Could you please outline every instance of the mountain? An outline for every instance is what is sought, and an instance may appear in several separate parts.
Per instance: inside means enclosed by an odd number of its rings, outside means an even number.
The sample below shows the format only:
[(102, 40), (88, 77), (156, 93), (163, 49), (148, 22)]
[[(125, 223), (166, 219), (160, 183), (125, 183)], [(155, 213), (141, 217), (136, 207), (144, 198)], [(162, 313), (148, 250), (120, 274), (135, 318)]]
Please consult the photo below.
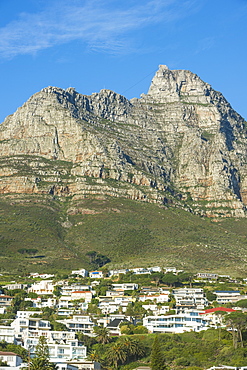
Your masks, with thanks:
[(65, 90), (54, 87), (48, 87), (32, 96), (27, 102), (12, 115), (7, 117), (0, 127), (0, 146), (1, 176), (0, 193), (4, 194), (9, 193), (50, 194), (64, 196), (108, 195), (178, 206), (199, 214), (213, 217), (218, 216), (228, 216), (244, 217), (247, 199), (246, 130), (244, 119), (234, 111), (224, 97), (190, 71), (180, 70), (172, 71), (162, 64), (153, 79), (149, 91), (139, 99), (128, 100), (122, 96), (109, 90), (102, 90), (89, 96), (79, 94), (72, 88)]
[[(28, 216), (31, 225), (35, 214), (46, 218), (39, 230), (49, 230), (45, 236), (45, 244), (52, 240), (66, 259), (71, 252), (74, 259), (77, 252), (72, 252), (72, 245), (78, 245), (79, 236), (70, 232), (76, 224), (70, 220), (87, 215), (96, 215), (111, 212), (117, 220), (120, 206), (131, 200), (140, 201), (152, 213), (147, 204), (156, 204), (157, 213), (165, 210), (180, 209), (196, 215), (207, 216), (217, 221), (233, 217), (237, 220), (246, 216), (247, 191), (247, 157), (246, 122), (230, 105), (222, 95), (190, 71), (182, 70), (170, 70), (161, 64), (147, 93), (130, 100), (110, 90), (102, 90), (89, 96), (79, 94), (73, 88), (63, 89), (55, 87), (48, 87), (35, 94), (12, 115), (7, 117), (0, 127), (0, 200), (2, 204), (2, 225), (8, 225), (16, 218), (6, 214), (9, 204), (16, 208), (17, 214)], [(144, 230), (139, 236), (145, 245), (151, 242), (154, 231), (147, 235)], [(15, 234), (12, 227), (12, 253), (22, 244), (20, 238), (15, 241)], [(97, 237), (94, 242), (87, 241), (84, 251), (100, 243)], [(68, 251), (68, 239), (65, 243), (64, 233), (74, 240)], [(3, 248), (7, 247), (8, 234), (4, 234), (2, 241)], [(42, 205), (43, 213), (38, 209), (31, 215), (34, 202), (36, 207)], [(19, 209), (20, 204), (30, 205), (24, 211)], [(24, 242), (32, 247), (35, 238)], [(116, 239), (106, 238), (106, 242), (118, 243)], [(43, 248), (42, 237), (39, 237), (39, 248)], [(137, 227), (132, 230), (134, 238), (138, 233)], [(27, 223), (19, 227), (28, 231)], [(33, 232), (37, 233), (37, 228), (33, 225)], [(181, 238), (178, 245), (184, 244)], [(118, 228), (124, 230), (124, 224)], [(84, 221), (77, 221), (80, 226)]]

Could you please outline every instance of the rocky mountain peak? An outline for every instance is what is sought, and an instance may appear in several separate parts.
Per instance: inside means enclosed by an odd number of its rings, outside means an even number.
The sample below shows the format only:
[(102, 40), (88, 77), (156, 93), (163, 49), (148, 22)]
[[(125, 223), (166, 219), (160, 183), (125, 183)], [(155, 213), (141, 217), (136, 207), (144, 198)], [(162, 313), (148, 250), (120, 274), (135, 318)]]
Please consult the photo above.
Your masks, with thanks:
[(199, 103), (206, 104), (210, 103), (210, 96), (211, 86), (203, 81), (195, 74), (189, 71), (185, 70), (170, 70), (166, 65), (160, 65), (159, 68), (154, 77), (148, 92), (148, 95), (153, 97), (163, 102), (173, 102), (180, 101), (181, 97), (192, 103)]
[(247, 200), (247, 154), (246, 129), (244, 119), (234, 111), (224, 97), (192, 72), (185, 70), (172, 70), (161, 64), (152, 81), (148, 93), (130, 101), (123, 96), (106, 88), (89, 96), (80, 94), (72, 87), (65, 90), (49, 86), (34, 95), (0, 126), (0, 169), (1, 173), (0, 192), (5, 194), (22, 193), (37, 193), (78, 197), (102, 195), (107, 196), (119, 196), (169, 206), (182, 207), (192, 212), (214, 217), (219, 215), (227, 217), (231, 216), (244, 217)]

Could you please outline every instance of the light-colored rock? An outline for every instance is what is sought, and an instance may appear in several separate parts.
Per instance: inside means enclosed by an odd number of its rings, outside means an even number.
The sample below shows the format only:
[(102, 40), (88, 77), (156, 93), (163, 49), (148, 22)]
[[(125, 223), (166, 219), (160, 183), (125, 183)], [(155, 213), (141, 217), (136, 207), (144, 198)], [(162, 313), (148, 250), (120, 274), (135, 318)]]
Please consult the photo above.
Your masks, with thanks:
[(236, 113), (222, 95), (190, 71), (180, 70), (173, 71), (162, 64), (153, 79), (148, 93), (129, 101), (124, 97), (109, 90), (102, 90), (89, 96), (79, 94), (72, 88), (65, 90), (54, 87), (48, 87), (35, 94), (20, 108), (0, 125), (0, 193), (37, 193), (61, 196), (122, 196), (138, 200), (182, 207), (200, 214), (214, 217), (218, 215), (244, 217), (247, 200), (247, 171), (246, 162), (247, 148), (245, 123), (242, 117)]

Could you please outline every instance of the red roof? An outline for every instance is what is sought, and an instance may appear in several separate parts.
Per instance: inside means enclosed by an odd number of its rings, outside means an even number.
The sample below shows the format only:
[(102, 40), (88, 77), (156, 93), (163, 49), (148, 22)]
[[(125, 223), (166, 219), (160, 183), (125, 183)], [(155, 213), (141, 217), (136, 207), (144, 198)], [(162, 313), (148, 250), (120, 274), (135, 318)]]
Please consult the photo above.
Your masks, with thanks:
[(86, 291), (73, 291), (72, 294), (75, 293), (90, 293), (92, 292), (88, 290)]
[(235, 310), (231, 308), (221, 307), (215, 307), (217, 308), (207, 309), (203, 312), (205, 313), (200, 313), (202, 314), (213, 313), (218, 311), (231, 312), (235, 312)]
[(0, 355), (3, 356), (20, 356), (16, 354), (17, 353), (11, 352), (6, 352), (0, 351)]

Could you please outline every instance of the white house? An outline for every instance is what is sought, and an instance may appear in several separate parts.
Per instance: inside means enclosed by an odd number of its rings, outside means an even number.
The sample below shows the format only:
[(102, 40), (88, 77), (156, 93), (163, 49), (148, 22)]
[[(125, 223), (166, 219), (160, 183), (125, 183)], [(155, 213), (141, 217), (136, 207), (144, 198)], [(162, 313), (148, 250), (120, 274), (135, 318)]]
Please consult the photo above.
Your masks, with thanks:
[(206, 280), (217, 280), (218, 278), (218, 274), (212, 273), (202, 273), (198, 272), (196, 276), (201, 279)]
[(56, 369), (59, 370), (78, 370), (78, 367), (69, 363), (65, 362), (60, 362), (56, 361)]
[(173, 290), (173, 294), (176, 300), (176, 309), (178, 310), (182, 310), (188, 308), (193, 308), (202, 309), (209, 304), (207, 300), (203, 289), (199, 288), (178, 288), (180, 289), (175, 289)]
[(34, 314), (42, 314), (42, 311), (17, 311), (16, 316), (16, 318), (27, 319)]
[(0, 341), (4, 341), (8, 343), (14, 343), (15, 341), (15, 331), (13, 327), (1, 325), (0, 328)]
[(14, 297), (7, 295), (1, 294), (0, 297), (0, 307), (5, 307), (3, 308), (11, 306), (11, 303)]
[(209, 319), (202, 317), (200, 317), (199, 312), (189, 312), (185, 314), (174, 315), (160, 316), (148, 316), (143, 318), (143, 325), (148, 329), (150, 333), (182, 333), (188, 331), (198, 331), (207, 329), (209, 325)]
[(103, 272), (101, 271), (90, 271), (89, 273), (89, 277), (94, 279), (97, 278), (97, 279), (105, 277), (103, 276)]
[(138, 288), (138, 284), (134, 283), (114, 283), (110, 286), (112, 286), (112, 290), (116, 291), (133, 290), (137, 290)]
[(67, 326), (68, 330), (74, 332), (81, 332), (87, 335), (92, 336), (93, 334), (93, 328), (95, 325), (90, 316), (78, 315), (73, 315), (73, 317), (68, 319), (61, 320), (57, 320), (57, 321), (62, 323)]
[(150, 304), (146, 304), (142, 305), (143, 308), (148, 311), (152, 311), (152, 312), (154, 316), (159, 315), (163, 315), (167, 314), (167, 313), (170, 309), (170, 307), (168, 306), (162, 306), (160, 307), (156, 305), (158, 304), (154, 304), (148, 303)]
[(90, 286), (88, 285), (76, 284), (72, 284), (70, 285), (62, 285), (61, 287), (61, 291), (62, 295), (69, 295), (74, 291), (90, 291)]
[(38, 282), (33, 284), (32, 285), (28, 290), (28, 292), (33, 292), (39, 295), (53, 294), (54, 289), (55, 285), (52, 280), (42, 280)]
[[(74, 359), (85, 359), (87, 355), (87, 350), (86, 346), (78, 344), (78, 339), (73, 339), (75, 340), (68, 342), (70, 343), (65, 343), (65, 340), (56, 341), (50, 342), (48, 340), (47, 344), (49, 351), (50, 361), (53, 362), (66, 361)], [(39, 338), (27, 337), (24, 342), (24, 347), (30, 351), (31, 358), (35, 353), (35, 349), (38, 343)]]
[(52, 274), (44, 274), (34, 273), (30, 273), (30, 277), (34, 278), (49, 279), (54, 277), (56, 275)]
[(100, 297), (100, 301), (98, 305), (98, 306), (104, 314), (113, 313), (119, 309), (121, 307), (122, 312), (125, 312), (129, 303), (135, 301), (135, 298), (134, 298), (130, 296), (119, 296), (115, 297)]
[(116, 276), (120, 274), (125, 274), (130, 270), (126, 269), (117, 269), (115, 270), (109, 270), (109, 274), (108, 272), (109, 277), (114, 276)]
[(21, 357), (18, 355), (12, 352), (6, 352), (0, 351), (0, 359), (5, 362), (6, 362), (8, 366), (12, 367), (16, 367), (21, 365), (22, 361)]
[(222, 304), (230, 303), (234, 303), (240, 300), (245, 299), (247, 298), (247, 296), (243, 295), (240, 294), (240, 291), (214, 291), (214, 295), (215, 293), (217, 297), (216, 299), (217, 303)]
[(77, 270), (73, 270), (71, 274), (74, 275), (78, 275), (82, 277), (87, 277), (88, 275), (88, 271), (82, 268), (83, 269)]
[(71, 300), (75, 300), (84, 299), (86, 303), (90, 303), (92, 299), (93, 295), (91, 291), (85, 290), (87, 291), (81, 290), (77, 291), (75, 291), (71, 292)]
[(158, 294), (154, 295), (140, 295), (139, 298), (140, 301), (144, 302), (148, 300), (155, 301), (157, 303), (165, 303), (169, 301), (169, 295), (167, 294)]
[(28, 318), (17, 318), (11, 323), (11, 327), (14, 328), (14, 331), (17, 336), (20, 335), (28, 335), (29, 332), (35, 333), (36, 332), (38, 336), (43, 335), (46, 331), (51, 330), (50, 322), (49, 321), (34, 317), (30, 317)]
[(78, 370), (100, 370), (101, 368), (101, 364), (95, 361), (79, 360), (72, 360), (67, 362), (69, 363), (67, 364), (72, 364), (77, 367)]
[(11, 283), (13, 284), (8, 284), (2, 287), (7, 289), (9, 290), (22, 289), (23, 289), (27, 286), (28, 285), (26, 285), (19, 283)]
[(146, 268), (134, 268), (129, 270), (131, 271), (135, 274), (137, 275), (146, 274), (151, 274), (151, 271)]

